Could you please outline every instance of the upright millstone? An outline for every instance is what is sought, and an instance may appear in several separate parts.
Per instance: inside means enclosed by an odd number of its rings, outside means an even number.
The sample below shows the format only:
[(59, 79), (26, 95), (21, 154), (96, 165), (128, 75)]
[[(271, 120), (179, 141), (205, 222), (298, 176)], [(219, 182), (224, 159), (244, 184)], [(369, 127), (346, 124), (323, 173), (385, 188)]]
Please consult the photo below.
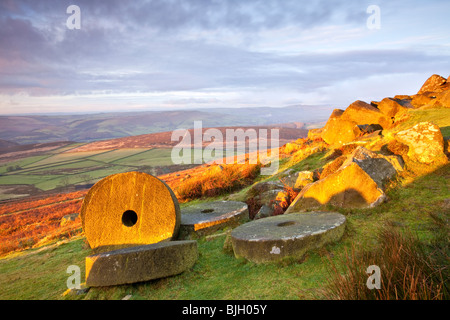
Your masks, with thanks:
[(174, 193), (164, 182), (148, 174), (137, 172), (128, 172), (111, 175), (101, 180), (90, 189), (83, 202), (81, 210), (82, 227), (91, 248), (103, 251), (125, 247), (152, 244), (171, 239), (176, 237), (179, 229), (181, 215), (179, 205)]

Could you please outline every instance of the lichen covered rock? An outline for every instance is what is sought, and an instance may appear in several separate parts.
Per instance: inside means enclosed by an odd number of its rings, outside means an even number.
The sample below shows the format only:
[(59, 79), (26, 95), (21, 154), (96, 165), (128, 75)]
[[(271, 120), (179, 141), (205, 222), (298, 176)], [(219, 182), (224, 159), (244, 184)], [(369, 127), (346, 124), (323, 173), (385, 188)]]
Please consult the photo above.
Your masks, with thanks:
[(450, 108), (450, 90), (447, 90), (436, 94), (436, 97), (432, 104), (432, 107), (437, 108)]
[(297, 178), (294, 187), (296, 189), (301, 189), (308, 184), (314, 182), (314, 172), (310, 171), (300, 171), (302, 172), (298, 172)]
[(429, 78), (427, 79), (421, 88), (418, 92), (418, 94), (421, 94), (427, 92), (439, 92), (443, 90), (443, 86), (446, 84), (447, 80), (441, 76), (436, 74), (434, 74)]
[(310, 129), (308, 132), (308, 137), (310, 140), (314, 140), (322, 137), (323, 126), (322, 128), (318, 128)]
[(390, 118), (394, 117), (394, 118), (398, 115), (396, 114), (404, 113), (409, 109), (407, 108), (401, 104), (395, 99), (389, 98), (385, 98), (377, 104), (377, 108), (384, 114)]
[(444, 161), (447, 159), (444, 153), (444, 142), (442, 134), (438, 126), (429, 122), (421, 122), (409, 129), (396, 133), (395, 139), (409, 147), (407, 155), (412, 161), (428, 164), (439, 161)]
[(355, 163), (363, 169), (377, 184), (381, 189), (385, 182), (395, 176), (399, 172), (403, 171), (404, 164), (402, 159), (397, 156), (386, 156), (376, 153), (365, 148), (360, 146), (344, 161), (342, 165), (343, 167), (351, 163)]
[(357, 125), (356, 121), (345, 120), (338, 118), (329, 119), (323, 130), (321, 135), (323, 140), (327, 143), (331, 145), (339, 144), (343, 144), (354, 140), (358, 137), (362, 135), (362, 132)]
[(339, 119), (344, 120), (356, 122), (357, 125), (370, 124), (380, 124), (384, 129), (388, 128), (392, 126), (392, 121), (389, 117), (384, 114), (377, 108), (365, 102), (358, 100), (349, 105), (345, 111)]

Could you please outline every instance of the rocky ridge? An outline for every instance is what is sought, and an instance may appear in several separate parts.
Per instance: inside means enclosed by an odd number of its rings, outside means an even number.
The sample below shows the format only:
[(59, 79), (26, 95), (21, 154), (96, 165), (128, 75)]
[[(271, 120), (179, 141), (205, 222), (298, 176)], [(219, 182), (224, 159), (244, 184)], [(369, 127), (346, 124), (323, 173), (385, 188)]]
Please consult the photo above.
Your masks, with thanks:
[[(344, 222), (340, 234), (334, 234), (333, 228), (327, 229), (320, 217), (323, 212), (330, 214), (340, 208), (350, 209), (373, 208), (388, 200), (386, 192), (391, 184), (408, 176), (420, 177), (448, 164), (450, 156), (447, 137), (443, 135), (450, 127), (450, 85), (445, 78), (433, 74), (423, 85), (417, 94), (412, 96), (404, 95), (369, 103), (358, 100), (348, 106), (345, 110), (335, 109), (323, 128), (310, 130), (308, 138), (296, 140), (280, 148), (280, 154), (289, 160), (288, 165), (275, 175), (250, 187), (244, 196), (246, 202), (260, 209), (249, 216), (254, 220), (236, 228), (227, 238), (236, 257), (243, 257), (256, 263), (278, 260), (288, 257), (301, 260), (306, 250), (322, 247), (326, 242), (320, 237), (310, 237), (317, 234), (312, 226), (317, 224), (321, 235), (333, 241), (339, 241), (343, 234)], [(300, 164), (311, 157), (320, 158), (319, 165), (313, 165), (311, 170)], [(300, 219), (306, 215), (308, 223)], [(271, 219), (284, 217), (281, 221)], [(304, 229), (301, 234), (295, 233)]]
[[(295, 159), (294, 164), (315, 154), (323, 154), (323, 165), (310, 171), (293, 167), (288, 168), (271, 178), (253, 185), (245, 195), (246, 201), (250, 198), (258, 203), (259, 211), (253, 214), (256, 219), (281, 214), (309, 211), (330, 206), (348, 208), (367, 208), (376, 206), (387, 200), (385, 193), (387, 187), (392, 180), (399, 179), (407, 172), (411, 172), (415, 175), (424, 175), (449, 162), (449, 138), (443, 135), (450, 126), (450, 81), (438, 75), (434, 75), (427, 79), (416, 95), (399, 95), (368, 103), (358, 100), (349, 105), (345, 110), (334, 109), (324, 127), (310, 130), (307, 138), (290, 142), (281, 148), (280, 154)], [(287, 200), (286, 189), (294, 190), (296, 197)], [(418, 119), (417, 115), (437, 115), (430, 121), (426, 116)], [(439, 120), (437, 125), (435, 118)]]

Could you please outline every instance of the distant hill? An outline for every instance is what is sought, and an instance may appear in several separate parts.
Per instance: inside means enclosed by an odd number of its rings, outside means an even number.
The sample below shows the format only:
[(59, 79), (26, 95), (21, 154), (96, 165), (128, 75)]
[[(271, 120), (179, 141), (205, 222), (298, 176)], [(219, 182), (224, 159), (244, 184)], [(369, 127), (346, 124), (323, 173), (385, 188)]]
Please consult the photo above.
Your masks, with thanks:
[[(122, 149), (133, 148), (167, 148), (172, 147), (178, 144), (181, 140), (171, 141), (172, 131), (164, 132), (119, 138), (92, 142), (70, 150), (70, 152), (95, 151), (102, 150)], [(221, 131), (224, 143), (226, 140), (226, 129), (233, 129), (231, 130), (243, 129), (245, 133), (250, 129), (254, 129), (258, 136), (258, 140), (262, 137), (259, 130), (263, 129), (267, 129), (267, 138), (270, 138), (271, 129), (277, 129), (279, 132), (279, 147), (293, 140), (307, 137), (308, 131), (307, 129), (292, 127), (283, 127), (283, 125), (275, 125), (273, 126), (263, 126), (241, 127), (225, 127), (215, 128)], [(194, 129), (186, 129), (190, 132), (192, 144), (193, 143)], [(204, 141), (203, 146), (207, 145), (212, 142)], [(202, 128), (203, 133), (210, 128)], [(270, 143), (268, 145), (270, 148)]]
[(0, 139), (0, 150), (9, 149), (7, 148), (13, 147), (18, 145), (19, 144), (11, 141), (9, 141)]
[(29, 144), (24, 145), (14, 144), (4, 148), (0, 148), (0, 163), (13, 159), (17, 159), (40, 154), (45, 153), (71, 144), (74, 142), (64, 141), (60, 141), (58, 142)]
[(265, 126), (277, 123), (296, 122), (307, 123), (323, 121), (327, 119), (330, 109), (322, 106), (291, 106), (284, 108), (273, 108), (205, 109), (188, 111), (184, 110), (172, 111), (157, 111), (91, 114), (77, 115), (50, 115), (0, 116), (0, 138), (15, 143), (24, 144), (43, 143), (61, 141), (67, 141), (88, 142), (154, 133), (172, 131), (176, 129), (188, 129), (194, 127), (194, 121), (202, 121), (203, 127), (252, 126)]

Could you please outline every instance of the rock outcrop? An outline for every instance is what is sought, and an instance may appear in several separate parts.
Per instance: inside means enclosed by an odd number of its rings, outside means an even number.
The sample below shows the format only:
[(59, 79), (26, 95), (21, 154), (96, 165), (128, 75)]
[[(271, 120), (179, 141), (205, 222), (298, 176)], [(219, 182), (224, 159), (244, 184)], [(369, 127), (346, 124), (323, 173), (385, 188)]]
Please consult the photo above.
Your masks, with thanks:
[(402, 97), (403, 98), (401, 104), (408, 107), (425, 109), (428, 108), (450, 108), (450, 84), (449, 80), (442, 77), (438, 75), (434, 75), (428, 78), (419, 91), (415, 95)]
[(409, 129), (397, 133), (395, 137), (396, 140), (408, 146), (409, 148), (407, 155), (412, 161), (428, 164), (438, 161), (446, 160), (447, 159), (444, 152), (444, 140), (440, 128), (436, 125), (429, 122), (421, 122)]
[(324, 166), (320, 180), (306, 185), (285, 213), (290, 213), (319, 207), (323, 205), (329, 204), (341, 207), (352, 208), (372, 207), (382, 202), (385, 198), (383, 189), (386, 182), (395, 176), (398, 172), (403, 170), (403, 162), (401, 158), (397, 156), (385, 156), (374, 152), (360, 146), (355, 149), (352, 154), (345, 156), (341, 156)]
[(426, 80), (426, 81), (418, 92), (418, 94), (422, 94), (426, 92), (440, 92), (446, 89), (445, 83), (446, 85), (447, 81), (448, 80), (439, 75), (435, 74)]
[(321, 128), (310, 129), (308, 132), (308, 137), (311, 141), (312, 140), (318, 139), (322, 137), (323, 127)]
[(294, 186), (295, 189), (301, 189), (308, 184), (314, 182), (314, 172), (310, 171), (300, 171), (302, 172), (298, 172), (297, 179)]
[(415, 109), (421, 108), (427, 105), (431, 105), (435, 102), (436, 96), (437, 95), (433, 92), (424, 92), (424, 93), (411, 96), (410, 104), (411, 104), (413, 108), (417, 108)]
[(347, 159), (347, 160), (343, 162), (342, 167), (349, 165), (351, 163), (355, 163), (363, 169), (377, 184), (380, 188), (384, 187), (385, 182), (392, 178), (399, 172), (403, 171), (404, 164), (402, 158), (395, 156), (386, 156), (378, 154), (363, 147), (358, 147)]
[(263, 218), (269, 217), (274, 215), (274, 210), (273, 208), (266, 205), (262, 205), (262, 206), (258, 211), (254, 218), (254, 220), (257, 220)]
[(339, 109), (334, 109), (328, 120), (323, 128), (313, 129), (309, 130), (308, 134), (308, 138), (312, 140), (321, 137), (328, 145), (341, 145), (352, 141), (369, 133), (368, 130), (378, 124), (377, 130), (388, 129), (392, 128), (408, 119), (408, 109), (445, 108), (450, 108), (450, 81), (438, 75), (433, 75), (425, 82), (416, 95), (398, 95), (393, 98), (388, 97), (378, 102), (373, 101), (369, 104), (363, 101), (358, 100), (349, 105), (345, 110)]
[(350, 208), (363, 208), (372, 207), (384, 201), (385, 195), (383, 191), (371, 177), (356, 163), (352, 163), (338, 170), (337, 172), (306, 186), (301, 191), (285, 213), (290, 213), (312, 209), (329, 204), (339, 207)]
[(362, 135), (362, 131), (358, 127), (356, 122), (349, 120), (343, 120), (338, 117), (334, 118), (330, 118), (323, 129), (321, 136), (324, 141), (330, 145), (346, 143), (354, 140), (358, 137)]
[[(344, 110), (335, 108), (323, 128), (310, 130), (308, 134), (309, 140), (322, 138), (327, 148), (334, 148), (334, 152), (327, 159), (332, 160), (321, 168), (319, 179), (299, 177), (294, 187), (301, 191), (285, 213), (289, 213), (301, 210), (308, 210), (328, 204), (344, 207), (371, 207), (380, 203), (385, 199), (384, 190), (386, 182), (404, 169), (404, 161), (409, 160), (426, 164), (448, 162), (446, 154), (447, 146), (438, 126), (428, 122), (420, 123), (409, 129), (398, 132), (397, 126), (421, 114), (412, 114), (411, 109), (450, 108), (450, 82), (441, 76), (433, 75), (423, 85), (416, 95), (399, 95), (369, 104), (359, 100), (352, 103)], [(351, 145), (357, 149), (349, 152), (344, 152)]]
[(391, 98), (386, 98), (376, 104), (377, 109), (381, 111), (384, 114), (391, 119), (392, 119), (393, 116), (394, 118), (400, 114), (407, 112), (408, 108), (401, 104), (398, 100)]
[(346, 155), (343, 155), (339, 156), (335, 159), (329, 162), (323, 166), (322, 171), (320, 174), (320, 178), (322, 179), (334, 173), (340, 168), (341, 168), (342, 164), (346, 161), (347, 157)]
[(354, 121), (357, 125), (370, 124), (377, 124), (381, 125), (384, 129), (391, 127), (392, 123), (392, 120), (384, 114), (377, 108), (365, 102), (358, 100), (349, 105), (345, 111), (340, 118), (341, 120)]
[(283, 189), (283, 185), (281, 182), (275, 181), (267, 181), (259, 183), (251, 187), (247, 194), (250, 196), (257, 196), (269, 191), (276, 190), (276, 192), (277, 192)]
[(450, 108), (450, 90), (447, 90), (436, 94), (436, 97), (431, 106), (437, 108), (442, 108), (440, 107), (446, 108)]
[(348, 143), (367, 133), (368, 129), (373, 128), (371, 132), (392, 127), (395, 122), (395, 115), (402, 113), (406, 108), (394, 100), (387, 99), (379, 103), (381, 106), (381, 110), (375, 106), (359, 100), (349, 105), (345, 111), (339, 109), (335, 109), (324, 127), (320, 133), (323, 140), (327, 143), (331, 145)]

